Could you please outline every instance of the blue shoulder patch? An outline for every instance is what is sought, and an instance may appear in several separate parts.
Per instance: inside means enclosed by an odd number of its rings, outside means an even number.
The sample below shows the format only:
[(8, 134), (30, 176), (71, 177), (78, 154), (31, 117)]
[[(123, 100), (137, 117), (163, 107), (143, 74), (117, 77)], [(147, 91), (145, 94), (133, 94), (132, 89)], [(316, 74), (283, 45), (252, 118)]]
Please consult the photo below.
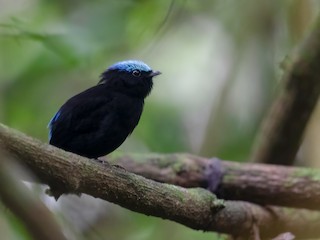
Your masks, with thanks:
[(118, 62), (109, 67), (108, 70), (114, 70), (131, 72), (135, 70), (138, 70), (148, 72), (153, 70), (148, 66), (148, 65), (141, 61), (137, 60), (128, 60), (124, 61)]
[(52, 134), (52, 124), (59, 118), (60, 114), (60, 110), (59, 110), (50, 121), (48, 124), (47, 128), (49, 128), (49, 140), (51, 140)]

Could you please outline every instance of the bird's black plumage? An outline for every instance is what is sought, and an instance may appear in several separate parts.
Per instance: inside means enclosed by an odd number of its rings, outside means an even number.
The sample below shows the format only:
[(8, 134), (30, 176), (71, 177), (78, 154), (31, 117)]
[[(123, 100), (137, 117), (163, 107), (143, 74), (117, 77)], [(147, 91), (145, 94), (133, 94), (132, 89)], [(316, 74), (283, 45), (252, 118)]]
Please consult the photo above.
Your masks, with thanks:
[(90, 158), (97, 158), (113, 151), (121, 145), (127, 137), (134, 129), (138, 123), (144, 106), (144, 98), (150, 93), (153, 84), (152, 78), (161, 73), (150, 70), (152, 69), (141, 61), (130, 60), (117, 63), (108, 68), (101, 76), (99, 84), (80, 93), (69, 99), (59, 110), (49, 123), (50, 132), (49, 136), (50, 140), (50, 144), (71, 152)]

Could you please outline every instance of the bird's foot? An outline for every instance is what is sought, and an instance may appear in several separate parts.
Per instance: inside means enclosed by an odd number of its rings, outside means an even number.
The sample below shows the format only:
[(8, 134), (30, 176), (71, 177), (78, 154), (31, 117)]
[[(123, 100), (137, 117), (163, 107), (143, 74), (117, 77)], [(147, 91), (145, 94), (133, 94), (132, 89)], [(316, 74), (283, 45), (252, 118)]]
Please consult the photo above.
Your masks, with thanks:
[(110, 165), (110, 164), (107, 160), (103, 159), (95, 158), (93, 159), (101, 164), (106, 165)]
[(93, 159), (98, 162), (99, 162), (99, 163), (104, 165), (111, 166), (124, 170), (126, 170), (125, 168), (119, 165), (114, 164), (110, 164), (106, 159), (102, 159), (96, 158), (98, 159)]
[(119, 169), (121, 169), (125, 171), (127, 170), (123, 167), (119, 165), (113, 165), (111, 166), (115, 167)]

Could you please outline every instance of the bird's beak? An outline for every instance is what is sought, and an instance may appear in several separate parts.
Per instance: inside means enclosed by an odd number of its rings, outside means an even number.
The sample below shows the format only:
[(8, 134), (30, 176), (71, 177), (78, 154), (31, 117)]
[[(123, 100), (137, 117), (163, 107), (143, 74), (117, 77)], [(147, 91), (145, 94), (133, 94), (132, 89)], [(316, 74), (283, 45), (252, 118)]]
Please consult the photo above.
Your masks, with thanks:
[(159, 71), (152, 71), (149, 75), (149, 77), (153, 77), (161, 74), (161, 72)]

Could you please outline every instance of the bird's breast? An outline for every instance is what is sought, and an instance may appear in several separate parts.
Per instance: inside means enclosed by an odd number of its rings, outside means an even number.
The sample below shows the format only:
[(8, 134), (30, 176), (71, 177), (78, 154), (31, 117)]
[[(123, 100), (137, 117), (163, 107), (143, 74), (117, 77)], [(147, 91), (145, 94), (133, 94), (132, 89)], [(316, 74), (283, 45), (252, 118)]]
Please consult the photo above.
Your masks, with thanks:
[(142, 112), (144, 103), (143, 99), (139, 99), (127, 97), (121, 97), (117, 105), (118, 120), (120, 125), (124, 128), (127, 129), (128, 133), (131, 133), (139, 122)]

